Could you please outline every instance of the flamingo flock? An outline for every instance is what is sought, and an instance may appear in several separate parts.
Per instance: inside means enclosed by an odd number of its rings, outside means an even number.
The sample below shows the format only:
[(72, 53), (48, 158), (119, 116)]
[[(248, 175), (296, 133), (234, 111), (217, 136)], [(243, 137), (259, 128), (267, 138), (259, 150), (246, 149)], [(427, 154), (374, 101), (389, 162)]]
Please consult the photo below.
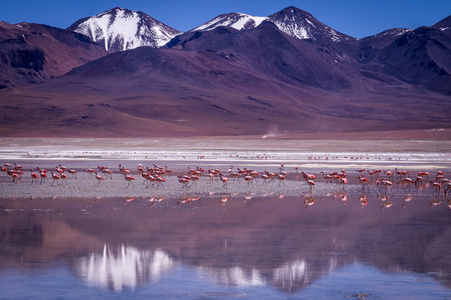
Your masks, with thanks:
[[(294, 167), (294, 180), (303, 179), (309, 192), (313, 191), (319, 182), (325, 183), (326, 186), (336, 184), (340, 189), (345, 190), (349, 184), (361, 185), (363, 191), (369, 191), (371, 186), (378, 191), (386, 193), (395, 187), (404, 188), (410, 190), (414, 188), (419, 189), (431, 188), (438, 195), (442, 192), (446, 198), (451, 194), (450, 180), (446, 178), (443, 171), (437, 171), (435, 175), (427, 171), (418, 171), (414, 176), (410, 171), (396, 169), (383, 171), (379, 169), (367, 170), (362, 168), (355, 170), (357, 174), (356, 181), (350, 180), (349, 172), (344, 169), (332, 172), (322, 171), (315, 175), (309, 172), (299, 172), (299, 167)], [(167, 177), (173, 175), (173, 170), (165, 166), (152, 165), (147, 167), (142, 164), (138, 164), (135, 170), (130, 170), (121, 164), (115, 170), (106, 166), (97, 166), (97, 168), (87, 168), (82, 170), (70, 169), (60, 164), (53, 169), (48, 171), (40, 167), (30, 168), (31, 185), (40, 184), (46, 184), (48, 177), (52, 178), (51, 186), (61, 186), (66, 185), (68, 180), (77, 180), (77, 176), (81, 170), (88, 174), (86, 180), (95, 180), (97, 188), (108, 185), (107, 181), (113, 179), (113, 175), (122, 176), (126, 184), (124, 188), (135, 188), (135, 183), (140, 177), (144, 181), (140, 184), (148, 188), (159, 188), (164, 186)], [(292, 180), (286, 169), (285, 164), (281, 164), (276, 171), (259, 171), (249, 168), (235, 168), (232, 164), (228, 169), (211, 168), (207, 170), (199, 166), (194, 168), (187, 167), (187, 172), (178, 172), (177, 179), (182, 190), (187, 190), (201, 182), (212, 184), (220, 182), (219, 190), (228, 190), (231, 185), (244, 183), (250, 188), (260, 184), (267, 186), (278, 182), (278, 187), (284, 187), (288, 177)], [(9, 176), (14, 185), (21, 183), (25, 175), (22, 165), (5, 163), (1, 168), (4, 177)]]

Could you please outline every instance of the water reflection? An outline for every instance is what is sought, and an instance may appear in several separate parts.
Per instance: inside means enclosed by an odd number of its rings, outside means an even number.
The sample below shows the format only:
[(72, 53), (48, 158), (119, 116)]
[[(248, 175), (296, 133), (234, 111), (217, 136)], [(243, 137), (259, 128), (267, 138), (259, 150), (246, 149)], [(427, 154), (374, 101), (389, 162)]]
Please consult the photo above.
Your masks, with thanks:
[(287, 263), (275, 269), (273, 273), (273, 280), (274, 284), (284, 290), (291, 292), (298, 289), (299, 287), (308, 286), (310, 283), (311, 278), (309, 278), (308, 266), (305, 260), (297, 260), (291, 263)]
[(88, 286), (113, 290), (117, 292), (127, 289), (133, 289), (138, 286), (141, 286), (149, 282), (156, 281), (171, 270), (175, 264), (174, 260), (169, 257), (164, 251), (158, 249), (154, 250), (140, 250), (134, 247), (122, 245), (118, 248), (112, 249), (105, 243), (102, 253), (92, 253), (85, 257), (80, 258), (76, 264), (76, 269), (78, 274)]
[(451, 287), (451, 264), (443, 251), (451, 246), (451, 234), (450, 211), (446, 205), (435, 205), (435, 199), (451, 206), (447, 200), (417, 193), (396, 191), (376, 193), (366, 193), (359, 188), (353, 191), (348, 187), (347, 191), (339, 189), (328, 194), (307, 192), (296, 197), (282, 197), (278, 194), (216, 193), (210, 197), (187, 194), (179, 198), (149, 197), (103, 199), (97, 202), (87, 199), (36, 199), (32, 203), (28, 199), (0, 200), (0, 241), (4, 254), (0, 259), (0, 271), (9, 272), (7, 267), (16, 266), (25, 270), (29, 266), (42, 267), (62, 260), (87, 286), (118, 292), (135, 289), (173, 278), (181, 266), (189, 266), (202, 283), (210, 282), (227, 287), (259, 287), (276, 288), (282, 293), (296, 293), (337, 272), (341, 268), (358, 262), (385, 272), (417, 274), (426, 274), (444, 286)]
[(235, 267), (219, 269), (204, 267), (199, 267), (197, 271), (201, 277), (205, 280), (211, 281), (222, 285), (231, 286), (241, 287), (258, 286), (265, 286), (267, 283), (260, 272), (256, 269), (252, 269), (248, 271), (241, 267), (237, 266)]

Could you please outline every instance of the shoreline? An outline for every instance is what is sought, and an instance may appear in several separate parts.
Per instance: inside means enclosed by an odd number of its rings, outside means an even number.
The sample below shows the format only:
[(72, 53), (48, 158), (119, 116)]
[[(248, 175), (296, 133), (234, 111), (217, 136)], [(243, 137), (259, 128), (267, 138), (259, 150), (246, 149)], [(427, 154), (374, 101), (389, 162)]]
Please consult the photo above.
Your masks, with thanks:
[(113, 151), (170, 150), (216, 150), (239, 151), (243, 150), (254, 151), (300, 151), (327, 152), (414, 152), (451, 153), (451, 139), (435, 140), (410, 139), (402, 140), (380, 139), (320, 139), (268, 138), (264, 139), (260, 137), (198, 137), (194, 138), (68, 138), (0, 138), (0, 156), (7, 151), (16, 151), (21, 153), (49, 149), (83, 151)]

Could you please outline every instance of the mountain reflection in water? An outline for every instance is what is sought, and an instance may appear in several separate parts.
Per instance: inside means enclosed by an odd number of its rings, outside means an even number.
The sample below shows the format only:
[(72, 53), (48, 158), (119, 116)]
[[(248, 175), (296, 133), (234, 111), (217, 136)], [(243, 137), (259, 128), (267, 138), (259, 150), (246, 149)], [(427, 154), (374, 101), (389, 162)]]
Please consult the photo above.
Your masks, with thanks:
[(118, 292), (126, 288), (133, 288), (141, 286), (149, 281), (156, 281), (170, 270), (174, 265), (174, 260), (169, 257), (166, 253), (158, 249), (154, 250), (140, 250), (134, 247), (122, 245), (114, 252), (106, 243), (101, 254), (92, 253), (90, 256), (80, 258), (76, 264), (77, 273), (85, 281), (88, 286), (111, 289)]
[[(0, 200), (0, 236), (3, 255), (0, 259), (0, 271), (5, 277), (11, 269), (31, 270), (60, 263), (73, 270), (86, 286), (116, 292), (133, 291), (153, 284), (157, 291), (161, 282), (171, 285), (174, 290), (180, 289), (181, 280), (173, 280), (181, 268), (189, 268), (189, 280), (197, 280), (204, 288), (207, 284), (233, 288), (272, 287), (283, 293), (297, 293), (355, 263), (375, 268), (388, 274), (424, 274), (446, 289), (451, 289), (451, 264), (445, 251), (451, 248), (451, 233), (450, 210), (447, 205), (430, 206), (432, 197), (397, 192), (391, 193), (389, 198), (374, 194), (348, 193), (345, 202), (342, 194), (318, 195), (311, 193), (297, 197), (255, 197), (246, 199), (244, 194), (230, 197), (225, 205), (218, 203), (220, 198), (203, 198), (180, 205), (178, 199), (166, 199), (152, 206), (146, 201), (137, 199), (124, 205), (123, 198), (100, 199), (96, 202), (91, 199), (38, 199), (32, 202), (26, 199)], [(392, 201), (392, 206), (381, 209), (385, 201)]]

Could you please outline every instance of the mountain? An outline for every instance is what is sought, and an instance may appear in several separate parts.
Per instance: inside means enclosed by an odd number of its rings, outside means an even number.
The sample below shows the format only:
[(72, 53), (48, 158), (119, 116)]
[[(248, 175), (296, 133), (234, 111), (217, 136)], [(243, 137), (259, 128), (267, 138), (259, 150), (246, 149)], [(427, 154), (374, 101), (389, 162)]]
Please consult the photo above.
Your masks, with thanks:
[(355, 54), (354, 58), (361, 63), (359, 67), (363, 69), (377, 72), (386, 75), (391, 76), (410, 84), (423, 87), (446, 94), (451, 94), (451, 31), (447, 30), (451, 17), (448, 17), (435, 25), (428, 27), (420, 27), (416, 29), (396, 29), (388, 30), (374, 36), (365, 38), (358, 41), (359, 47)]
[[(174, 38), (166, 46), (185, 50), (189, 41), (189, 50), (212, 49), (217, 49), (219, 42), (226, 46), (227, 42), (214, 41), (209, 40), (205, 37), (193, 43), (193, 39), (199, 39), (202, 34), (220, 27), (225, 27), (238, 30), (250, 30), (269, 22), (273, 24), (282, 32), (300, 40), (309, 40), (314, 41), (318, 51), (323, 51), (323, 58), (327, 54), (336, 61), (342, 62), (366, 76), (388, 82), (395, 78), (410, 84), (418, 85), (447, 94), (451, 94), (450, 62), (451, 46), (449, 42), (451, 38), (451, 16), (430, 27), (422, 27), (415, 30), (397, 28), (388, 30), (374, 36), (359, 40), (334, 30), (316, 19), (309, 13), (295, 7), (288, 7), (268, 17), (259, 17), (236, 13), (221, 15), (204, 24)], [(313, 52), (313, 56), (300, 54), (301, 57), (309, 57), (309, 61), (316, 61), (306, 70), (311, 70), (319, 60), (313, 58), (318, 55)], [(298, 66), (297, 70), (304, 70), (305, 65)], [(328, 82), (323, 81), (323, 85), (330, 86)], [(319, 68), (320, 72), (327, 69)]]
[(337, 90), (351, 87), (352, 83), (349, 79), (349, 74), (357, 72), (349, 66), (349, 60), (346, 56), (342, 55), (342, 51), (336, 49), (332, 50), (333, 45), (326, 46), (307, 40), (300, 40), (287, 35), (280, 31), (274, 23), (264, 20), (258, 27), (243, 32), (229, 27), (220, 27), (204, 32), (188, 32), (175, 37), (166, 47), (189, 51), (198, 51), (206, 49), (216, 51), (220, 53), (230, 53), (237, 59), (239, 58), (244, 61), (252, 68), (272, 78), (297, 85), (302, 84), (328, 90)]
[(295, 7), (290, 6), (276, 13), (266, 17), (260, 17), (239, 13), (231, 13), (221, 15), (189, 31), (199, 31), (205, 31), (212, 30), (218, 27), (230, 27), (239, 30), (251, 29), (259, 26), (262, 22), (267, 21), (274, 23), (279, 30), (293, 37), (300, 39), (311, 39), (324, 41), (327, 40), (335, 42), (354, 41), (357, 39), (336, 31), (319, 21), (309, 13)]
[[(446, 96), (418, 88), (390, 76), (374, 72), (373, 77), (352, 66), (356, 63), (350, 59), (338, 61), (339, 55), (328, 52), (311, 40), (299, 40), (283, 33), (271, 22), (263, 22), (257, 27), (244, 32), (222, 26), (207, 32), (199, 32), (200, 36), (180, 44), (181, 49), (144, 47), (113, 53), (74, 69), (64, 76), (20, 92), (0, 91), (0, 99), (7, 99), (12, 105), (0, 104), (0, 134), (24, 135), (23, 126), (30, 122), (41, 124), (28, 129), (27, 135), (52, 135), (109, 137), (114, 136), (182, 136), (205, 135), (264, 135), (269, 132), (283, 133), (421, 129), (450, 127), (451, 121), (448, 111), (451, 105)], [(208, 44), (210, 49), (198, 49)]]
[(66, 29), (68, 30), (80, 33), (90, 37), (91, 39), (100, 44), (109, 52), (123, 51), (143, 46), (159, 47), (165, 44), (176, 35), (180, 33), (179, 31), (158, 21), (144, 13), (117, 7), (94, 16), (85, 18), (77, 21)]
[(451, 95), (451, 32), (447, 32), (430, 27), (421, 27), (408, 32), (398, 38), (382, 50), (378, 58), (379, 63), (383, 65), (383, 73), (390, 75), (410, 84), (424, 87)]
[(107, 54), (103, 49), (93, 42), (87, 37), (83, 35), (62, 29), (39, 24), (27, 23), (21, 23), (13, 25), (2, 21), (0, 24), (0, 88), (39, 83), (52, 78), (63, 75), (73, 68), (81, 65), (87, 62), (98, 58)]
[[(163, 47), (142, 47), (112, 53), (82, 65), (62, 76), (35, 86), (0, 91), (0, 135), (19, 136), (83, 136), (100, 137), (145, 136), (262, 135), (269, 133), (305, 133), (351, 131), (366, 131), (449, 128), (451, 124), (449, 94), (450, 81), (448, 67), (450, 60), (449, 33), (441, 28), (423, 27), (414, 30), (394, 29), (360, 40), (338, 33), (301, 10), (290, 7), (264, 19), (238, 14), (228, 14), (229, 25), (223, 26), (224, 15), (203, 29), (190, 31), (177, 35)], [(306, 32), (302, 36), (294, 33)]]
[(268, 20), (272, 22), (283, 32), (293, 37), (301, 39), (312, 39), (322, 43), (326, 41), (331, 41), (336, 43), (350, 41), (355, 41), (356, 39), (342, 33), (338, 32), (314, 18), (311, 14), (295, 7), (290, 6), (268, 17)]

